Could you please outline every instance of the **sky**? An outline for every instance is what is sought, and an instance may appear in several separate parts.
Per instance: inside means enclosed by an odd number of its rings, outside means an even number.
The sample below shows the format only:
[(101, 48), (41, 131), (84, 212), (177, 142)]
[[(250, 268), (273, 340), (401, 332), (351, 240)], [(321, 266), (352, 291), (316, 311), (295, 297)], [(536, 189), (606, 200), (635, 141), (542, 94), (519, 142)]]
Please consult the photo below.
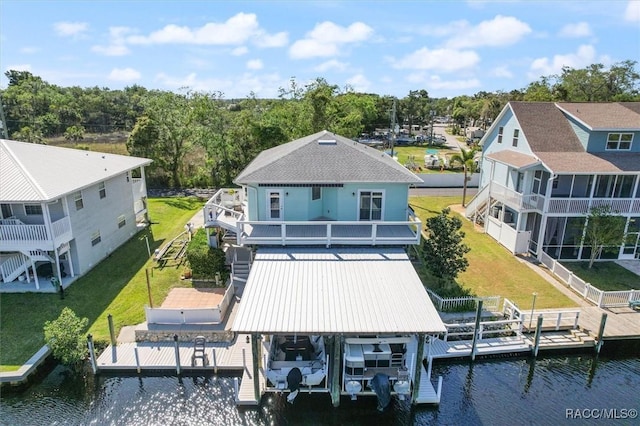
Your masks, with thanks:
[(609, 65), (626, 60), (640, 61), (640, 0), (621, 0), (423, 1), (176, 1), (0, 0), (0, 88), (6, 88), (8, 81), (4, 74), (8, 69), (27, 71), (55, 85), (121, 89), (134, 85), (157, 90), (217, 92), (227, 99), (277, 97), (280, 88), (289, 88), (292, 78), (300, 88), (319, 77), (341, 89), (403, 98), (412, 90), (425, 90), (435, 98), (520, 89), (544, 76), (560, 73), (563, 66), (582, 68), (595, 63)]

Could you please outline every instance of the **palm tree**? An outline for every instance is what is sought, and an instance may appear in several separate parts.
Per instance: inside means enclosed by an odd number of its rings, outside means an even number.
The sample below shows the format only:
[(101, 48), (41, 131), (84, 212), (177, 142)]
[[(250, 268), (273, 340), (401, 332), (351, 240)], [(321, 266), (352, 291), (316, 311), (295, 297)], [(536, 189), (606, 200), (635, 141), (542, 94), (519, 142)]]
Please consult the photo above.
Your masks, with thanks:
[(450, 164), (460, 163), (463, 168), (464, 174), (463, 192), (462, 201), (462, 206), (465, 207), (465, 202), (467, 186), (467, 183), (469, 179), (468, 174), (472, 174), (477, 170), (477, 165), (474, 159), (475, 154), (478, 150), (474, 148), (467, 150), (461, 147), (461, 153), (452, 155), (450, 159)]

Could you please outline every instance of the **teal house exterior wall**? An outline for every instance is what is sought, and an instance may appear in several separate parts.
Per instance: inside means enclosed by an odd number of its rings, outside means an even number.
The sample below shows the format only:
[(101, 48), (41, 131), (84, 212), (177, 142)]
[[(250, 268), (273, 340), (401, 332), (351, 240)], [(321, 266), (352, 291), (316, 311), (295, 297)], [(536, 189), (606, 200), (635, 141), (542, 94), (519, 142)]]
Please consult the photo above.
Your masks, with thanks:
[(329, 186), (321, 188), (321, 199), (312, 201), (312, 187), (262, 187), (248, 186), (247, 190), (248, 216), (248, 221), (269, 221), (267, 196), (270, 191), (274, 190), (281, 191), (282, 195), (283, 211), (282, 220), (289, 221), (327, 220), (344, 221), (358, 221), (360, 191), (379, 191), (383, 193), (383, 221), (407, 221), (407, 215), (409, 185), (399, 183), (346, 183), (341, 187), (335, 187)]

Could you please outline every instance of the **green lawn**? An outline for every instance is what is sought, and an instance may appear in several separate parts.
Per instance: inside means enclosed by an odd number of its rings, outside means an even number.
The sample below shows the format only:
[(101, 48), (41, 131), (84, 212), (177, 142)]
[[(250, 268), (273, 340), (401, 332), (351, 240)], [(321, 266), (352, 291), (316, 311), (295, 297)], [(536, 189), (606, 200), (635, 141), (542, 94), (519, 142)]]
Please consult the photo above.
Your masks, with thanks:
[[(469, 263), (469, 268), (458, 276), (457, 282), (463, 289), (467, 289), (478, 296), (493, 296), (498, 295), (512, 300), (521, 307), (531, 306), (533, 292), (537, 293), (536, 305), (537, 309), (572, 307), (577, 306), (574, 302), (521, 262), (491, 237), (475, 229), (470, 221), (464, 219), (462, 230), (466, 234), (464, 242), (472, 249), (467, 255)], [(423, 222), (429, 217), (438, 214), (444, 207), (461, 203), (461, 197), (412, 197), (409, 202)], [(430, 287), (427, 280), (426, 285)]]
[(606, 291), (623, 291), (633, 289), (640, 289), (640, 278), (634, 273), (613, 262), (595, 262), (591, 269), (588, 268), (588, 262), (565, 262), (561, 264), (571, 271), (579, 278), (601, 290)]
[[(432, 150), (437, 150), (439, 156), (450, 156), (459, 152), (448, 147), (441, 147), (429, 146), (425, 144), (421, 146), (402, 146), (394, 148), (394, 153), (398, 158), (398, 162), (403, 165), (407, 164), (412, 156), (415, 165), (422, 167), (424, 173), (440, 173), (440, 169), (424, 169), (424, 158), (427, 149)], [(451, 170), (447, 169), (448, 172), (456, 172), (460, 170)]]
[(64, 306), (71, 307), (78, 315), (89, 318), (90, 331), (98, 343), (109, 341), (107, 315), (112, 314), (117, 331), (124, 325), (136, 324), (144, 321), (144, 305), (148, 303), (145, 269), (150, 268), (152, 295), (155, 304), (162, 303), (170, 288), (188, 285), (180, 280), (182, 267), (173, 265), (160, 269), (154, 268), (154, 262), (148, 256), (145, 238), (149, 240), (151, 252), (182, 232), (185, 224), (204, 203), (195, 198), (149, 198), (149, 207), (152, 223), (151, 227), (137, 234), (83, 277), (79, 279), (65, 291), (65, 297), (62, 301), (58, 294), (2, 294), (0, 301), (0, 371), (15, 370), (44, 345), (43, 328), (45, 321), (57, 318)]

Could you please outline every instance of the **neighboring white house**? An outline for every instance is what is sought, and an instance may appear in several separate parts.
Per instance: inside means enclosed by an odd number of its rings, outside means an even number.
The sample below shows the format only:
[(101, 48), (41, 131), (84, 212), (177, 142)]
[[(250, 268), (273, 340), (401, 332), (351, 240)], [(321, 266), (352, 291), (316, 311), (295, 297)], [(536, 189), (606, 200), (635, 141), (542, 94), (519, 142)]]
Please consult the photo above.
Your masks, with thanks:
[(567, 260), (589, 259), (592, 247), (582, 244), (582, 235), (589, 212), (594, 207), (608, 205), (613, 211), (625, 218), (626, 242), (612, 251), (602, 253), (600, 259), (640, 259), (640, 102), (628, 103), (583, 103), (509, 102), (502, 111), (481, 141), (483, 147), (482, 172), (479, 190), (476, 196), (467, 206), (466, 216), (484, 224), (486, 232), (514, 253), (529, 252), (539, 255), (543, 252), (556, 259)]
[[(38, 291), (43, 285), (43, 278), (56, 277), (65, 286), (78, 277), (83, 275), (136, 233), (139, 225), (146, 221), (146, 187), (143, 168), (152, 162), (148, 159), (65, 148), (0, 139), (0, 279), (0, 291)], [(43, 265), (50, 271), (40, 276), (33, 272)], [(47, 289), (52, 285), (47, 281)]]

